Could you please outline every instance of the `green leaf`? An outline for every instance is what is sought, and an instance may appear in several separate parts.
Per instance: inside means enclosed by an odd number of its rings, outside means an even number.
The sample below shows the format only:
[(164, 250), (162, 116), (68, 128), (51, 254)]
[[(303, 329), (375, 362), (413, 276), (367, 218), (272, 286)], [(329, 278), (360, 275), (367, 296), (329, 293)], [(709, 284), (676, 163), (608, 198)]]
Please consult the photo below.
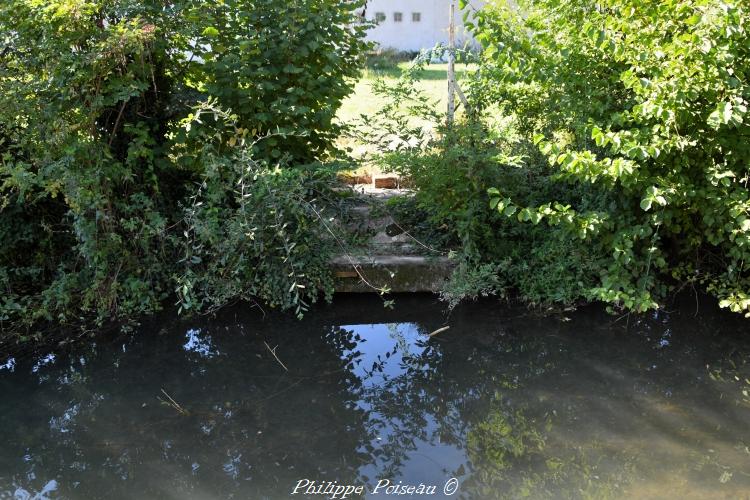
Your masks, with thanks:
[(733, 108), (731, 103), (727, 102), (720, 105), (722, 117), (722, 121), (726, 124), (730, 122), (732, 118)]
[(722, 124), (728, 124), (732, 120), (733, 110), (732, 104), (728, 102), (721, 102), (713, 112), (709, 116), (707, 122), (713, 129), (718, 130)]

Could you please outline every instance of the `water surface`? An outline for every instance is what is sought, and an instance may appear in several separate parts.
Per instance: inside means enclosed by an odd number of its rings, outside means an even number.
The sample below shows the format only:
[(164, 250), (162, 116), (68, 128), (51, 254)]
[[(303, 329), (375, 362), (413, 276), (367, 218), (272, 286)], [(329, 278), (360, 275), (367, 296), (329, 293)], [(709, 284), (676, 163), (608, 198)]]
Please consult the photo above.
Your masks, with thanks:
[[(435, 486), (435, 494), (411, 498), (445, 498), (444, 485), (453, 477), (459, 485), (452, 498), (750, 498), (750, 339), (747, 320), (705, 307), (696, 315), (694, 302), (642, 318), (609, 316), (595, 307), (551, 317), (487, 302), (460, 308), (447, 317), (441, 304), (429, 297), (398, 298), (394, 311), (385, 310), (376, 297), (338, 297), (333, 305), (317, 309), (302, 321), (244, 306), (223, 310), (216, 317), (186, 320), (165, 314), (133, 333), (23, 359), (0, 359), (0, 499), (55, 498), (261, 499), (326, 498), (322, 495), (290, 495), (300, 480), (363, 486), (366, 498), (404, 498), (372, 492), (380, 479), (396, 485)], [(451, 328), (430, 338), (428, 334), (447, 324)]]

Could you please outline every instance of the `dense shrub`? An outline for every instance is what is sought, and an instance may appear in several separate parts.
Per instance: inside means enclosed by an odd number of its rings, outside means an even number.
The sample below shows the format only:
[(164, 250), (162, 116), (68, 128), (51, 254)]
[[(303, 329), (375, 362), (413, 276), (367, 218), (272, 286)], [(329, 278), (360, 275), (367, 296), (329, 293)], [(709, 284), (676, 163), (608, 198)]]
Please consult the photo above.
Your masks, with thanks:
[(418, 56), (419, 52), (407, 51), (400, 51), (390, 48), (380, 48), (370, 52), (366, 55), (365, 65), (368, 70), (377, 71), (398, 71), (400, 63), (410, 62)]
[(492, 206), (507, 215), (536, 224), (542, 221), (568, 227), (570, 236), (608, 255), (598, 286), (590, 291), (593, 298), (639, 310), (655, 307), (670, 277), (684, 283), (701, 283), (736, 312), (750, 309), (750, 194), (747, 187), (750, 162), (747, 114), (750, 86), (747, 73), (750, 56), (750, 10), (744, 2), (709, 0), (699, 2), (687, 1), (612, 0), (601, 2), (582, 0), (523, 2), (524, 16), (510, 8), (487, 9), (477, 17), (477, 30), (486, 50), (478, 85), (487, 102), (501, 102), (516, 114), (561, 182), (584, 188), (579, 199), (568, 202), (554, 199), (532, 206), (514, 200), (501, 185), (492, 192)]
[[(383, 164), (413, 178), (423, 210), (458, 237), (463, 262), (447, 295), (452, 302), (475, 291), (486, 294), (489, 286), (501, 291), (512, 288), (530, 302), (573, 302), (579, 299), (594, 299), (631, 310), (643, 311), (657, 306), (669, 290), (688, 285), (702, 287), (719, 297), (721, 305), (738, 312), (750, 310), (750, 149), (747, 111), (750, 89), (748, 78), (750, 9), (740, 1), (546, 0), (529, 2), (497, 2), (469, 15), (466, 21), (484, 47), (476, 74), (462, 83), (469, 95), (471, 111), (453, 127), (436, 126), (426, 139), (424, 129), (404, 114), (425, 116), (426, 103), (409, 88), (409, 75), (390, 91), (394, 103), (384, 117), (392, 126), (379, 128), (384, 147)], [(488, 203), (495, 217), (477, 207)], [(489, 270), (496, 268), (499, 282)]]
[(352, 91), (366, 47), (362, 40), (365, 25), (354, 21), (360, 1), (328, 0), (296, 0), (285, 2), (270, 0), (233, 0), (222, 2), (200, 2), (190, 10), (189, 17), (206, 26), (192, 51), (206, 62), (195, 66), (198, 78), (208, 94), (217, 98), (220, 106), (237, 114), (240, 126), (258, 131), (285, 132), (286, 136), (272, 136), (258, 145), (266, 156), (276, 159), (289, 154), (296, 160), (309, 161), (327, 152), (341, 131), (333, 120), (341, 101)]
[(285, 155), (280, 162), (271, 163), (258, 154), (256, 146), (275, 137), (288, 138), (274, 134), (258, 138), (248, 137), (235, 116), (204, 106), (188, 119), (191, 126), (208, 116), (216, 116), (226, 129), (220, 136), (229, 135), (234, 146), (224, 151), (221, 142), (199, 131), (200, 150), (195, 153), (203, 169), (202, 178), (184, 211), (183, 236), (180, 242), (180, 264), (176, 281), (181, 310), (211, 311), (231, 301), (241, 299), (284, 309), (293, 309), (299, 317), (322, 291), (330, 300), (333, 286), (328, 263), (335, 241), (323, 219), (330, 216), (329, 209), (335, 209), (337, 196), (333, 192), (335, 169), (318, 165), (288, 167), (293, 155)]
[[(224, 2), (97, 0), (9, 0), (0, 4), (0, 290), (0, 320), (5, 330), (42, 320), (66, 323), (93, 316), (100, 320), (125, 318), (153, 310), (177, 287), (176, 276), (182, 276), (184, 218), (199, 185), (219, 178), (233, 180), (246, 159), (237, 157), (240, 146), (264, 179), (275, 167), (294, 168), (327, 158), (337, 131), (331, 120), (359, 66), (364, 48), (362, 26), (353, 22), (355, 3), (329, 0), (286, 2), (228, 0)], [(233, 127), (226, 127), (223, 118), (212, 112), (193, 122), (187, 117), (208, 100), (213, 109), (231, 109)], [(311, 175), (279, 174), (280, 183), (298, 194)], [(238, 211), (237, 200), (228, 189), (223, 198), (212, 200), (215, 210)], [(271, 197), (257, 196), (242, 211), (266, 210)], [(231, 223), (212, 238), (228, 238)], [(255, 254), (254, 267), (265, 248), (248, 247)], [(262, 295), (267, 299), (282, 291), (277, 288)], [(310, 229), (297, 228), (291, 239)], [(291, 305), (279, 295), (275, 302)]]

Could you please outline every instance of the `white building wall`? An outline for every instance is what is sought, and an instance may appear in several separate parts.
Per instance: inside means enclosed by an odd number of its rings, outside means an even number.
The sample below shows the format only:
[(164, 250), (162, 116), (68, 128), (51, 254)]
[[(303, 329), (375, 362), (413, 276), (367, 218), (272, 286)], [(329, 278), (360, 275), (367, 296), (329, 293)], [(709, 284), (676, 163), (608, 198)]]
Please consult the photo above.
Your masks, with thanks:
[[(448, 44), (448, 31), (450, 0), (368, 0), (365, 11), (365, 19), (375, 21), (377, 13), (384, 13), (386, 18), (368, 31), (368, 40), (376, 42), (381, 48), (391, 48), (404, 51), (418, 51), (422, 49), (434, 47), (438, 43)], [(475, 43), (471, 35), (463, 26), (463, 12), (457, 9), (455, 20), (456, 45), (461, 48), (466, 42)], [(473, 8), (480, 8), (485, 2), (475, 0), (471, 2)], [(399, 11), (402, 15), (402, 22), (396, 22), (393, 15)], [(417, 22), (413, 20), (412, 13), (419, 13), (421, 19)]]

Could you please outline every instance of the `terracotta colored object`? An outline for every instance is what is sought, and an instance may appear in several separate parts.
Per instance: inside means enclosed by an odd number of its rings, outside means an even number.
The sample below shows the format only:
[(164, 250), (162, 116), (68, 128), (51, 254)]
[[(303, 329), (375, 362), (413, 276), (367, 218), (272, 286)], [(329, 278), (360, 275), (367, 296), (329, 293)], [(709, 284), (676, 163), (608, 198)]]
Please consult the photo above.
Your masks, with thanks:
[(398, 188), (399, 180), (397, 176), (393, 175), (376, 175), (373, 179), (374, 187), (384, 189), (394, 189)]

